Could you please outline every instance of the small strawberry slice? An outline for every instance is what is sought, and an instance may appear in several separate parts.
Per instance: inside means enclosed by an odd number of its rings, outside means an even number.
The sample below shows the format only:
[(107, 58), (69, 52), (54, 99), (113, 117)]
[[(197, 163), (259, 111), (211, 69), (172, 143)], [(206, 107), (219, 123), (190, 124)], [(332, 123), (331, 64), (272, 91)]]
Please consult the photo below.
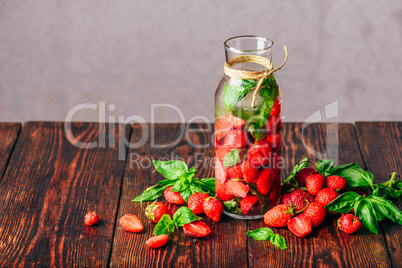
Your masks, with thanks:
[(258, 200), (258, 197), (254, 195), (248, 194), (248, 195), (240, 200), (240, 207), (243, 213), (246, 214), (249, 212), (249, 211), (255, 204)]
[(269, 193), (270, 192), (273, 185), (274, 179), (275, 178), (274, 171), (273, 169), (268, 168), (261, 171), (258, 177), (256, 185), (257, 185), (257, 191), (261, 194), (265, 195)]
[(205, 193), (195, 193), (191, 195), (188, 200), (188, 208), (190, 208), (194, 213), (195, 214), (200, 214), (204, 212), (203, 206), (205, 199), (209, 197), (209, 195)]
[(222, 139), (223, 137), (227, 135), (231, 128), (231, 125), (227, 118), (228, 117), (222, 116), (216, 121), (215, 126), (215, 138), (218, 140)]
[(148, 247), (153, 248), (157, 248), (161, 247), (167, 243), (168, 239), (169, 238), (167, 234), (161, 234), (163, 235), (155, 236), (154, 236), (148, 239), (145, 243)]
[(181, 205), (185, 203), (184, 199), (182, 198), (179, 192), (174, 192), (170, 190), (174, 187), (170, 186), (165, 189), (164, 194), (165, 199), (170, 203), (174, 204)]
[(136, 216), (132, 214), (125, 214), (124, 216), (119, 219), (119, 223), (124, 230), (130, 232), (141, 232), (143, 229), (143, 225), (140, 219)]
[(248, 158), (252, 165), (257, 168), (259, 167), (268, 165), (273, 154), (271, 145), (265, 140), (258, 140), (255, 145), (252, 145), (249, 149), (247, 153)]
[(245, 160), (242, 165), (242, 172), (244, 180), (248, 183), (254, 182), (258, 177), (259, 173), (259, 170), (252, 165), (250, 161), (246, 160)]
[(94, 225), (98, 223), (99, 221), (99, 216), (95, 213), (97, 212), (90, 212), (86, 214), (84, 218), (85, 224), (88, 226)]
[(226, 183), (222, 183), (218, 180), (215, 180), (215, 192), (217, 197), (223, 202), (232, 200), (236, 197), (232, 195), (227, 193), (227, 190)]
[(203, 208), (205, 215), (211, 219), (215, 222), (219, 222), (220, 219), (223, 212), (223, 206), (221, 202), (216, 199), (212, 197), (208, 197), (204, 202), (203, 204)]
[(183, 230), (185, 234), (191, 237), (195, 237), (199, 238), (200, 237), (204, 237), (208, 235), (211, 231), (211, 230), (204, 222), (200, 221), (194, 221), (183, 226)]
[(228, 180), (226, 183), (227, 189), (227, 193), (238, 197), (245, 197), (247, 194), (249, 190), (249, 186), (241, 182), (232, 180)]
[(246, 146), (247, 144), (247, 134), (244, 130), (240, 129), (233, 129), (226, 135), (223, 146), (226, 148), (237, 149), (239, 149)]
[(222, 147), (224, 148), (216, 148), (215, 151), (215, 156), (219, 159), (217, 160), (223, 161), (223, 160), (226, 156), (231, 150), (232, 149), (228, 148)]
[(241, 166), (242, 165), (238, 164), (234, 166), (232, 166), (227, 168), (227, 172), (230, 178), (232, 178), (243, 179), (243, 175)]
[(230, 114), (229, 112), (227, 116), (228, 117), (228, 121), (229, 121), (232, 127), (237, 128), (242, 128), (246, 123), (246, 121), (242, 119)]
[(300, 214), (299, 216), (292, 218), (288, 221), (288, 228), (292, 233), (301, 238), (302, 238), (310, 234), (312, 230), (311, 220), (304, 214)]
[(222, 163), (218, 160), (216, 161), (215, 162), (215, 174), (216, 180), (220, 181), (221, 183), (225, 183), (227, 181), (228, 177), (227, 171), (226, 171), (222, 165)]
[(271, 115), (271, 117), (278, 117), (280, 115), (281, 111), (281, 102), (280, 104), (279, 100), (276, 100), (272, 108)]

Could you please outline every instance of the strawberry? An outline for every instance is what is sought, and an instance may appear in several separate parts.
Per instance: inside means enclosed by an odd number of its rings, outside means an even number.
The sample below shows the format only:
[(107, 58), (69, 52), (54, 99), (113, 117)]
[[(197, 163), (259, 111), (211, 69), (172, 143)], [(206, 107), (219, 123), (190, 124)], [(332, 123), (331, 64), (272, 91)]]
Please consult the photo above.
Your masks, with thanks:
[(278, 117), (280, 115), (281, 111), (281, 102), (280, 104), (279, 100), (276, 100), (272, 108), (271, 115), (271, 117)]
[(234, 149), (239, 149), (246, 146), (247, 144), (247, 134), (244, 130), (240, 129), (232, 129), (226, 136), (224, 142), (224, 147)]
[(347, 184), (346, 180), (342, 177), (334, 175), (332, 176), (328, 176), (326, 179), (326, 186), (338, 192), (340, 192), (346, 189)]
[(216, 180), (220, 181), (221, 183), (225, 183), (228, 178), (228, 176), (227, 172), (222, 165), (222, 163), (218, 160), (216, 161), (215, 162), (215, 174)]
[(266, 127), (267, 131), (273, 135), (280, 133), (280, 131), (282, 127), (282, 122), (280, 117), (278, 115), (277, 117), (271, 116), (268, 120), (267, 124), (266, 122)]
[(243, 179), (243, 175), (241, 166), (242, 165), (238, 164), (234, 166), (232, 166), (227, 168), (227, 172), (230, 178)]
[(167, 214), (171, 216), (172, 216), (171, 212), (163, 203), (159, 202), (154, 202), (146, 207), (145, 214), (147, 218), (151, 220), (151, 222), (155, 223), (159, 222), (160, 218), (164, 215)]
[(269, 144), (271, 144), (271, 147), (275, 149), (275, 151), (279, 152), (280, 154), (282, 151), (282, 144), (280, 134), (276, 134), (274, 135), (269, 135), (266, 139)]
[(246, 214), (249, 212), (249, 211), (254, 205), (258, 200), (258, 197), (254, 195), (249, 194), (245, 197), (240, 199), (240, 207), (243, 213)]
[(248, 183), (253, 182), (258, 178), (259, 170), (254, 167), (251, 163), (250, 161), (246, 160), (242, 163), (242, 172), (244, 180)]
[(174, 192), (170, 190), (174, 187), (170, 186), (165, 189), (164, 194), (165, 199), (170, 203), (180, 205), (184, 204), (185, 201), (184, 200), (181, 196), (179, 192)]
[(315, 198), (315, 200), (323, 204), (324, 206), (328, 204), (334, 200), (335, 198), (339, 196), (339, 193), (330, 188), (323, 188), (323, 189), (319, 191)]
[(311, 203), (314, 202), (314, 196), (313, 196), (307, 192), (301, 189), (297, 189), (293, 191), (292, 191), (289, 196), (286, 200), (286, 202), (283, 201), (281, 202), (287, 206), (294, 206), (297, 212), (298, 211), (299, 211), (306, 207), (307, 203)]
[(291, 217), (293, 214), (293, 210), (285, 205), (281, 204), (274, 207), (267, 211), (264, 215), (264, 221), (268, 226), (275, 227), (284, 227), (286, 226), (288, 221)]
[(218, 200), (212, 197), (206, 198), (203, 204), (204, 214), (215, 222), (219, 222), (220, 219), (223, 212), (223, 207), (222, 203)]
[(183, 229), (184, 233), (189, 236), (192, 237), (203, 237), (208, 235), (211, 231), (211, 230), (204, 222), (200, 221), (196, 221), (186, 224), (184, 224)]
[(314, 173), (312, 174), (306, 178), (306, 182), (305, 180), (307, 190), (310, 194), (315, 195), (325, 186), (325, 179), (321, 174), (317, 173)]
[(268, 168), (261, 171), (258, 177), (256, 185), (257, 187), (257, 191), (261, 194), (265, 195), (269, 193), (273, 185), (275, 175), (274, 174), (274, 170), (269, 168)]
[(306, 236), (311, 233), (312, 229), (312, 226), (311, 221), (308, 216), (304, 214), (300, 214), (300, 215), (290, 219), (287, 224), (288, 228), (292, 233), (301, 238), (305, 237)]
[(359, 230), (361, 226), (361, 222), (358, 217), (352, 214), (345, 214), (340, 217), (337, 222), (337, 225), (340, 230), (348, 234), (351, 234)]
[(209, 195), (205, 193), (195, 193), (191, 195), (188, 200), (188, 208), (190, 208), (194, 213), (195, 214), (200, 214), (204, 212), (203, 206), (204, 202), (205, 199), (209, 197)]
[(86, 214), (84, 218), (85, 224), (88, 226), (94, 225), (98, 223), (99, 221), (99, 216), (95, 213), (97, 212), (90, 212)]
[(246, 123), (246, 121), (242, 119), (228, 113), (228, 120), (230, 123), (232, 127), (237, 128), (242, 128)]
[(154, 236), (148, 239), (145, 243), (148, 247), (153, 248), (157, 248), (161, 247), (167, 243), (169, 236), (166, 234), (161, 234), (163, 235)]
[(309, 176), (316, 171), (315, 169), (306, 167), (299, 171), (296, 175), (296, 180), (298, 183), (298, 184), (303, 186), (304, 185), (307, 178)]
[(226, 184), (227, 193), (238, 197), (245, 197), (247, 194), (249, 190), (249, 186), (241, 182), (232, 180), (228, 180)]
[(232, 195), (227, 193), (227, 190), (226, 183), (222, 183), (218, 180), (216, 180), (215, 183), (215, 192), (217, 197), (223, 202), (231, 200), (235, 198), (236, 197)]
[(222, 147), (224, 148), (216, 148), (215, 151), (215, 156), (219, 159), (217, 160), (223, 161), (223, 160), (225, 157), (231, 150), (232, 149), (228, 148)]
[(222, 139), (223, 137), (227, 135), (231, 128), (230, 122), (228, 121), (227, 117), (223, 116), (216, 121), (215, 126), (215, 138), (218, 140)]
[(326, 211), (323, 205), (319, 202), (311, 202), (303, 212), (311, 221), (312, 228), (314, 228), (320, 225), (324, 220), (326, 215)]
[(248, 151), (247, 154), (249, 160), (253, 166), (259, 168), (257, 167), (265, 166), (269, 163), (270, 159), (272, 156), (272, 149), (270, 144), (265, 140), (258, 140), (255, 145), (251, 146)]
[[(271, 190), (269, 196), (269, 202), (272, 206), (272, 204), (276, 205), (279, 204), (280, 199), (281, 195), (281, 189), (280, 185), (281, 181), (280, 177), (277, 177), (274, 182), (273, 185), (274, 185)], [(276, 185), (278, 186), (275, 186)]]
[(285, 205), (289, 206), (291, 201), (291, 193), (287, 193), (283, 195), (281, 202), (281, 204), (285, 204)]
[(143, 229), (143, 225), (140, 219), (136, 216), (132, 214), (126, 214), (118, 220), (121, 226), (125, 231), (132, 232), (141, 232)]

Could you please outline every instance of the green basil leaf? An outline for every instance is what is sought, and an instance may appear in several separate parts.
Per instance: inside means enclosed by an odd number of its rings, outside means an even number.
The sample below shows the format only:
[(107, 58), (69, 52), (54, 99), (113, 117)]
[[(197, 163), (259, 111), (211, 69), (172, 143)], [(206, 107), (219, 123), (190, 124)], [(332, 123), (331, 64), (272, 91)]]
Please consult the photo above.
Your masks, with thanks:
[(153, 161), (154, 166), (158, 172), (159, 172), (166, 178), (170, 180), (171, 179), (175, 179), (180, 176), (184, 173), (188, 171), (188, 167), (187, 166), (184, 162), (177, 160), (173, 160), (169, 161)]
[(255, 239), (256, 240), (264, 240), (264, 241), (269, 239), (270, 237), (274, 235), (274, 232), (269, 228), (265, 227), (250, 231), (247, 231), (247, 236), (249, 236)]
[(227, 209), (229, 212), (237, 214), (242, 213), (242, 210), (240, 209), (239, 202), (238, 198), (235, 198), (235, 199), (228, 201), (223, 202), (223, 204)]
[(297, 173), (298, 172), (309, 165), (309, 159), (310, 158), (306, 157), (300, 161), (294, 168), (287, 179), (284, 181), (287, 182), (294, 178)]
[(327, 175), (337, 175), (343, 177), (347, 182), (350, 187), (358, 187), (369, 186), (373, 189), (373, 183), (374, 175), (370, 172), (366, 171), (360, 167), (357, 163), (349, 163), (351, 164), (342, 165), (330, 168), (327, 173), (329, 174)]
[(372, 195), (367, 198), (371, 201), (371, 203), (375, 210), (385, 218), (399, 224), (402, 224), (402, 213), (392, 202), (381, 197), (375, 196)]
[(239, 149), (232, 149), (225, 157), (223, 161), (223, 166), (227, 168), (235, 165), (239, 163), (242, 159), (242, 158), (240, 155), (241, 150)]
[(391, 197), (397, 199), (401, 198), (402, 196), (402, 190), (392, 189), (394, 188), (389, 188), (386, 190), (386, 194)]
[(189, 187), (184, 190), (180, 192), (180, 194), (187, 204), (189, 198), (192, 194), (192, 192), (190, 188)]
[(190, 170), (186, 172), (181, 175), (182, 178), (187, 180), (188, 182), (192, 182), (193, 178), (194, 178), (195, 174), (197, 171), (194, 167), (192, 167), (189, 169)]
[(360, 196), (356, 192), (350, 191), (351, 192), (347, 192), (340, 195), (336, 198), (330, 203), (324, 207), (330, 211), (337, 213), (345, 213), (350, 211), (354, 206), (355, 200)]
[(331, 168), (334, 162), (334, 160), (326, 159), (322, 160), (320, 160), (316, 163), (316, 167), (317, 171), (325, 176), (326, 176), (327, 171)]
[(190, 185), (190, 189), (192, 193), (192, 194), (197, 193), (205, 193), (205, 192), (199, 184), (199, 183), (194, 181), (194, 183), (193, 181)]
[(204, 178), (197, 181), (197, 182), (204, 191), (205, 192), (210, 194), (211, 195), (215, 195), (215, 178)]
[(174, 184), (172, 189), (170, 190), (174, 192), (179, 192), (183, 191), (189, 187), (189, 184), (186, 179), (179, 179), (181, 180), (176, 180), (178, 181)]
[(187, 207), (180, 207), (175, 213), (173, 216), (173, 221), (176, 226), (180, 226), (181, 227), (185, 224), (190, 223), (194, 221), (201, 220), (202, 218), (195, 215), (192, 210)]
[(133, 202), (139, 202), (152, 201), (163, 195), (164, 190), (170, 185), (166, 185), (164, 186), (156, 186), (149, 187), (140, 195), (136, 197), (131, 201)]
[(170, 215), (166, 214), (164, 214), (156, 225), (154, 229), (154, 230), (153, 234), (156, 236), (160, 235), (165, 234), (169, 235), (170, 233), (174, 232), (174, 225)]
[(361, 222), (372, 232), (376, 234), (378, 234), (378, 225), (375, 211), (372, 204), (368, 199), (363, 199), (365, 200), (362, 200), (359, 206), (358, 212), (358, 216)]
[(241, 101), (257, 84), (257, 80), (251, 80), (253, 79), (248, 80), (246, 79), (242, 80), (236, 79), (231, 79), (231, 81), (237, 83), (237, 85), (233, 83), (231, 84), (227, 84), (225, 85), (222, 97), (223, 103), (225, 107), (226, 111), (231, 111), (239, 101)]
[(278, 234), (274, 234), (270, 239), (271, 243), (277, 246), (282, 249), (288, 249), (287, 245), (286, 244), (285, 238), (282, 236)]

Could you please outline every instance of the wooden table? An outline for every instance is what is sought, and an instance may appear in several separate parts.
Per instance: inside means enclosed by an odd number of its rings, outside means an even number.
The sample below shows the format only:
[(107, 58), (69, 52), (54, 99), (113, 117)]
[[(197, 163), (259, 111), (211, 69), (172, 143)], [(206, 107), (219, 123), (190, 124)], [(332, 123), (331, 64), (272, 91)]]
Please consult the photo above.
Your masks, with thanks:
[[(123, 144), (124, 137), (134, 142), (139, 141), (144, 129), (138, 125), (115, 128), (94, 123), (74, 123), (71, 130), (74, 137), (81, 142), (101, 141), (96, 148), (78, 148), (67, 139), (63, 122), (28, 122), (23, 125), (16, 123), (0, 123), (0, 266), (116, 266), (148, 267), (171, 266), (190, 267), (194, 266), (263, 267), (402, 267), (402, 226), (389, 222), (381, 223), (380, 234), (376, 235), (364, 229), (353, 235), (346, 235), (336, 229), (336, 217), (330, 217), (307, 238), (299, 239), (284, 228), (273, 230), (285, 237), (289, 250), (281, 250), (264, 241), (257, 241), (247, 237), (246, 231), (265, 226), (262, 220), (250, 221), (233, 220), (225, 217), (217, 224), (206, 218), (203, 220), (212, 228), (212, 234), (206, 239), (192, 239), (179, 230), (171, 237), (167, 245), (160, 249), (153, 250), (146, 247), (145, 242), (152, 234), (154, 225), (149, 223), (139, 205), (130, 201), (148, 187), (163, 178), (151, 168), (140, 168), (133, 160), (146, 162), (150, 159), (181, 157), (192, 165), (197, 162), (198, 177), (213, 177), (213, 168), (198, 161), (213, 156), (214, 147), (196, 148), (190, 144), (205, 144), (210, 141), (213, 126), (204, 124), (194, 124), (187, 126), (186, 135), (170, 146), (151, 146), (150, 131), (145, 143), (139, 148), (130, 148), (128, 154), (116, 145)], [(305, 144), (316, 151), (326, 153), (327, 158), (338, 158), (340, 164), (356, 162), (374, 172), (376, 182), (384, 181), (392, 171), (402, 174), (402, 123), (380, 122), (360, 122), (354, 124), (314, 124), (301, 131), (303, 123), (284, 123), (284, 154), (287, 166), (282, 175), (287, 176), (294, 165), (306, 155), (313, 156), (306, 151)], [(155, 124), (147, 127), (153, 127), (155, 144), (166, 145), (180, 137), (183, 125), (177, 124)], [(144, 223), (144, 231), (138, 234), (127, 233), (118, 225), (118, 219), (126, 213), (137, 214)], [(97, 227), (86, 227), (83, 221), (84, 215), (90, 211), (97, 211), (102, 221)], [(109, 142), (109, 137), (118, 137), (118, 143)], [(106, 133), (106, 138), (102, 141), (100, 134)], [(402, 209), (402, 202), (398, 201), (397, 206)], [(170, 204), (172, 210), (178, 209)], [(119, 152), (123, 159), (119, 161)]]

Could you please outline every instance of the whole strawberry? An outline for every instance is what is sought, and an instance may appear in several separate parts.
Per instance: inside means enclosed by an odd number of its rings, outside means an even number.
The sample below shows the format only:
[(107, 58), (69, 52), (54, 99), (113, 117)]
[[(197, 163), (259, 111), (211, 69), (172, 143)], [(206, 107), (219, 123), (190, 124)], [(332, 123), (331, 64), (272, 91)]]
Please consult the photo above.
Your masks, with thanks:
[(291, 201), (291, 193), (287, 193), (282, 196), (281, 204), (284, 204), (289, 206)]
[(212, 197), (206, 198), (203, 204), (203, 207), (205, 215), (210, 218), (215, 222), (219, 222), (220, 219), (223, 212), (223, 206), (221, 202), (216, 199)]
[(99, 221), (99, 216), (95, 213), (97, 212), (90, 212), (86, 214), (84, 220), (86, 225), (89, 226), (97, 224)]
[(325, 186), (325, 179), (321, 174), (317, 173), (313, 173), (307, 177), (305, 182), (306, 184), (307, 191), (312, 195), (317, 195), (320, 190)]
[(205, 193), (195, 193), (191, 195), (188, 200), (188, 208), (189, 208), (196, 214), (200, 214), (204, 212), (203, 206), (204, 202), (205, 199), (209, 197), (209, 195)]
[(165, 199), (170, 203), (174, 204), (181, 205), (185, 203), (184, 199), (182, 198), (179, 192), (174, 192), (170, 190), (174, 187), (170, 186), (165, 189), (164, 194)]
[(288, 228), (292, 233), (301, 238), (305, 237), (306, 236), (311, 233), (312, 229), (312, 226), (311, 221), (308, 216), (307, 216), (303, 213), (298, 216), (290, 219), (287, 224)]
[(359, 230), (361, 226), (361, 222), (358, 217), (352, 214), (345, 214), (340, 217), (337, 222), (337, 225), (340, 230), (348, 234), (351, 234)]
[(293, 209), (288, 207), (284, 204), (280, 204), (272, 208), (264, 214), (264, 221), (268, 226), (275, 227), (285, 227), (287, 224), (288, 220), (292, 217), (293, 213)]
[(334, 175), (332, 176), (328, 176), (326, 179), (326, 186), (338, 192), (340, 192), (346, 189), (347, 185), (347, 184), (346, 180), (342, 177)]
[(307, 168), (304, 168), (297, 173), (295, 177), (297, 182), (301, 185), (303, 186), (304, 185), (307, 178), (309, 176), (316, 171), (315, 169), (306, 167)]
[(273, 185), (275, 178), (274, 170), (269, 168), (268, 168), (261, 171), (258, 177), (256, 185), (257, 189), (257, 191), (261, 194), (265, 195), (269, 193)]
[(146, 217), (152, 222), (154, 223), (158, 223), (161, 217), (166, 214), (172, 216), (171, 212), (163, 203), (154, 201), (155, 202), (147, 206), (145, 212)]
[(323, 189), (319, 191), (315, 198), (315, 201), (322, 203), (324, 206), (328, 204), (334, 200), (335, 198), (339, 196), (339, 193), (330, 188), (323, 188)]
[(314, 228), (320, 225), (324, 220), (326, 215), (326, 211), (324, 207), (321, 203), (315, 201), (315, 202), (309, 204), (305, 210), (303, 212), (311, 221), (312, 228)]
[(290, 193), (289, 198), (282, 202), (284, 204), (287, 206), (291, 206), (295, 207), (296, 211), (299, 211), (306, 207), (308, 203), (310, 203), (314, 202), (314, 196), (313, 196), (307, 192), (301, 189), (296, 189)]

